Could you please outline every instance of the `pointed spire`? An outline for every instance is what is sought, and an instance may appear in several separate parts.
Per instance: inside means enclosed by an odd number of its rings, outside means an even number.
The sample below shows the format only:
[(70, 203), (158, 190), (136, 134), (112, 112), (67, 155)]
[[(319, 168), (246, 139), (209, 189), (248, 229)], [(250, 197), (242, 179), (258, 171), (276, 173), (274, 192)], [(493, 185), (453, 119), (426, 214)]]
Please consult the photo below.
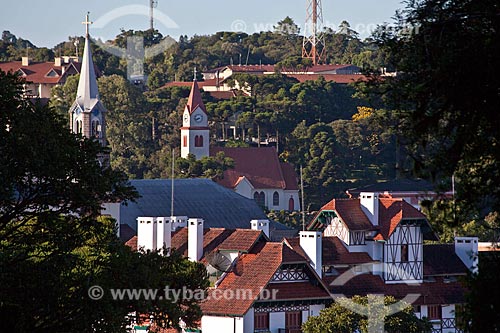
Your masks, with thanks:
[(193, 82), (192, 88), (190, 93), (186, 107), (188, 108), (190, 114), (191, 114), (195, 111), (197, 107), (199, 107), (204, 111), (202, 112), (207, 113), (206, 109), (202, 100), (202, 99), (199, 87), (197, 82), (196, 79)]
[(84, 111), (90, 111), (95, 105), (99, 98), (96, 76), (92, 56), (90, 45), (89, 25), (93, 23), (89, 21), (89, 13), (88, 13), (85, 21), (81, 23), (86, 25), (86, 33), (84, 50), (77, 93), (77, 102), (83, 107)]

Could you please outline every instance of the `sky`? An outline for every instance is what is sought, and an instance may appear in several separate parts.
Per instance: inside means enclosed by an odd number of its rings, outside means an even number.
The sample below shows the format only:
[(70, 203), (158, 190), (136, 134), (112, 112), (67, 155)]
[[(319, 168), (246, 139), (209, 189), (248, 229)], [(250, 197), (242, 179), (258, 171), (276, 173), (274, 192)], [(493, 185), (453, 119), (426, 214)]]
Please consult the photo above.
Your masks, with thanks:
[[(51, 48), (73, 36), (84, 36), (85, 28), (81, 23), (85, 18), (86, 12), (90, 11), (90, 20), (94, 22), (90, 29), (91, 36), (105, 40), (110, 40), (120, 33), (120, 29), (144, 30), (149, 28), (149, 0), (1, 0), (3, 10), (0, 13), (0, 31), (7, 30), (19, 37), (29, 40), (37, 46)], [(190, 0), (158, 0), (155, 10), (155, 26), (164, 36), (169, 35), (177, 39), (181, 35), (206, 35), (221, 31), (243, 31), (250, 34), (264, 30), (271, 30), (276, 23), (289, 15), (301, 28), (305, 25), (307, 0), (214, 0), (210, 1)], [(324, 24), (335, 30), (341, 21), (346, 20), (363, 38), (369, 36), (375, 25), (391, 21), (396, 10), (402, 8), (401, 0), (322, 0)]]

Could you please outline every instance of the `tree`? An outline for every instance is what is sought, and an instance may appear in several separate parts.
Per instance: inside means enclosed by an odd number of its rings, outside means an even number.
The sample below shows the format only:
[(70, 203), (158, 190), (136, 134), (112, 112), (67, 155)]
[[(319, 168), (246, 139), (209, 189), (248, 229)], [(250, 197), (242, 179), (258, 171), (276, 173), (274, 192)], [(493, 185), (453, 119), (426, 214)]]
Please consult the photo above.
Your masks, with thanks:
[[(397, 301), (394, 297), (390, 296), (383, 297), (375, 295), (369, 295), (364, 297), (356, 296), (350, 299), (344, 298), (339, 298), (329, 307), (320, 311), (320, 315), (309, 317), (308, 321), (302, 325), (302, 329), (307, 333), (350, 333), (359, 331), (364, 332), (376, 332), (383, 331), (391, 333), (403, 332), (414, 333), (431, 332), (432, 325), (427, 321), (418, 319), (415, 315), (412, 306), (404, 303), (400, 303), (396, 305)], [(373, 331), (374, 318), (383, 319), (381, 323), (386, 325)], [(399, 307), (400, 311), (393, 314), (390, 313), (391, 305)], [(369, 314), (371, 316), (362, 315), (352, 310), (355, 308), (360, 312)]]
[[(156, 253), (134, 253), (116, 238), (116, 220), (100, 216), (102, 203), (132, 200), (137, 197), (137, 192), (128, 183), (124, 174), (98, 162), (98, 155), (107, 152), (98, 142), (70, 133), (65, 120), (48, 107), (34, 104), (23, 98), (22, 87), (24, 82), (15, 75), (0, 71), (0, 153), (0, 268), (0, 316), (3, 326), (15, 332), (124, 332), (129, 321), (128, 314), (135, 311), (154, 315), (157, 324), (162, 327), (179, 327), (179, 318), (191, 325), (201, 317), (197, 299), (162, 300), (132, 299), (114, 300), (110, 288), (149, 288), (161, 290), (167, 285), (177, 290), (184, 285), (193, 290), (205, 290), (209, 284), (203, 264), (193, 263), (174, 252), (169, 258)], [(106, 295), (99, 301), (89, 298), (90, 286), (100, 286)]]

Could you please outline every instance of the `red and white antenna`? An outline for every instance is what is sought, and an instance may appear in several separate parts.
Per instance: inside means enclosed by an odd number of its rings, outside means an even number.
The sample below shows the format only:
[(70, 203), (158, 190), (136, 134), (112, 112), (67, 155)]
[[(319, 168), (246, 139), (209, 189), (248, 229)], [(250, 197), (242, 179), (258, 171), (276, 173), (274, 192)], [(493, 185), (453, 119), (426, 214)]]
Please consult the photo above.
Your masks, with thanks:
[(319, 64), (325, 61), (325, 40), (322, 32), (323, 24), (323, 18), (321, 0), (307, 0), (307, 9), (302, 52), (302, 57), (312, 60), (313, 65)]

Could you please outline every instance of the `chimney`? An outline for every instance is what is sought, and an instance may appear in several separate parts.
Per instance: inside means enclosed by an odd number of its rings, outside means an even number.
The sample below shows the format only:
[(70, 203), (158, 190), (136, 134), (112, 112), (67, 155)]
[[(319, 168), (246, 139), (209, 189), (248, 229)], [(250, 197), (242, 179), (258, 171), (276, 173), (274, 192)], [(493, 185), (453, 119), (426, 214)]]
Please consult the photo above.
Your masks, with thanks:
[(299, 233), (300, 241), (300, 245), (311, 261), (311, 265), (319, 276), (322, 277), (322, 236), (321, 232), (315, 231), (302, 231)]
[(171, 223), (171, 230), (174, 231), (175, 231), (179, 228), (183, 227), (187, 227), (188, 217), (186, 216), (172, 216), (170, 217)]
[(28, 66), (30, 65), (30, 61), (29, 57), (25, 56), (27, 57), (22, 57), (22, 66)]
[(188, 221), (188, 256), (189, 260), (194, 261), (199, 261), (203, 254), (203, 227), (204, 223), (203, 219), (191, 218)]
[[(166, 217), (157, 217), (156, 222), (157, 230), (157, 234), (156, 245), (157, 249), (162, 250), (164, 246), (165, 248), (170, 249), (171, 247), (171, 223), (170, 218)], [(169, 251), (164, 254), (168, 255)]]
[(156, 250), (157, 240), (157, 235), (156, 218), (152, 217), (137, 217), (138, 224), (137, 231), (137, 245), (139, 249), (142, 248), (146, 251), (151, 251)]
[(368, 218), (372, 224), (377, 227), (379, 218), (379, 206), (378, 193), (372, 192), (360, 192), (360, 202), (362, 210)]
[(455, 252), (469, 270), (475, 274), (478, 270), (478, 237), (455, 237)]
[(61, 67), (63, 64), (62, 57), (56, 57), (54, 62), (54, 66)]
[(259, 230), (263, 231), (266, 236), (269, 237), (270, 237), (269, 232), (269, 224), (270, 224), (269, 220), (251, 220), (251, 229), (254, 230)]

